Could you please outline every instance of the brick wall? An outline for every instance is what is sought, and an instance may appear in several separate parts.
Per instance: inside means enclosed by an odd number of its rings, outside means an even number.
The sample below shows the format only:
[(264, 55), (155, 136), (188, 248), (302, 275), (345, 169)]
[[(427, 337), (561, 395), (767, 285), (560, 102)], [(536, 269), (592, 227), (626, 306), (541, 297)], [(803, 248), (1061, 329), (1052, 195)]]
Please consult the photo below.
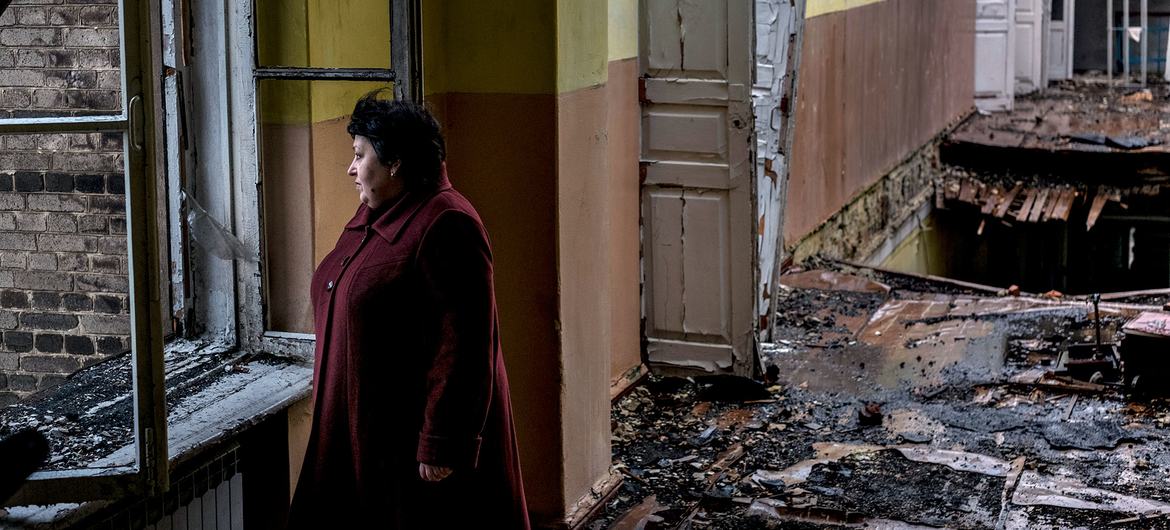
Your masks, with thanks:
[[(122, 133), (95, 132), (83, 134), (0, 135), (0, 405), (55, 385), (77, 369), (129, 348), (129, 319)], [(0, 19), (0, 117), (74, 116), (115, 113), (121, 109), (117, 16), (115, 1), (15, 0)]]

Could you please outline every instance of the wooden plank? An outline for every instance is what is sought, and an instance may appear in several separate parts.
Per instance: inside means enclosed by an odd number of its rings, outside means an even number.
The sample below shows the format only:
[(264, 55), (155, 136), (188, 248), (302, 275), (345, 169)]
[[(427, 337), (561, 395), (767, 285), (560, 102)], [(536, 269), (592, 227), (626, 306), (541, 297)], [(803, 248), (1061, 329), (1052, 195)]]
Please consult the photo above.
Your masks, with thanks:
[(968, 179), (962, 179), (961, 185), (958, 199), (963, 202), (974, 204), (974, 197), (976, 190), (975, 188)]
[(1045, 188), (1040, 190), (1031, 210), (1028, 217), (1028, 221), (1034, 223), (1039, 222), (1041, 215), (1046, 207), (1046, 203), (1050, 194), (1050, 189)]
[(994, 212), (995, 217), (1001, 218), (1005, 215), (1018, 194), (1022, 191), (1023, 187), (1022, 183), (1016, 183), (1015, 185), (1002, 200)]
[(981, 213), (985, 214), (991, 214), (998, 205), (1004, 196), (1004, 191), (1000, 186), (996, 185), (990, 188), (990, 190), (986, 197)]
[(1075, 197), (1075, 189), (1067, 188), (1062, 190), (1060, 195), (1055, 202), (1055, 206), (1050, 215), (1051, 219), (1067, 220), (1069, 214), (1072, 206), (1072, 202)]
[(958, 178), (952, 177), (947, 177), (944, 187), (944, 195), (946, 200), (954, 200), (958, 198), (961, 187), (961, 184)]
[(1096, 195), (1093, 199), (1087, 219), (1086, 224), (1086, 231), (1090, 231), (1097, 221), (1105, 205), (1109, 199), (1109, 197), (1104, 191), (1099, 189)]
[(1068, 215), (1073, 213), (1073, 205), (1076, 204), (1076, 198), (1080, 197), (1080, 192), (1073, 190), (1067, 190), (1064, 195), (1060, 198), (1060, 204), (1057, 208), (1057, 211), (1053, 212), (1054, 217), (1063, 221), (1068, 221)]
[(1029, 188), (1026, 193), (1026, 196), (1020, 210), (1016, 213), (1015, 218), (1017, 221), (1022, 222), (1026, 221), (1028, 217), (1036, 198), (1037, 190), (1034, 188)]
[(1045, 222), (1050, 220), (1053, 212), (1059, 202), (1060, 197), (1064, 194), (1064, 189), (1055, 188), (1051, 190), (1051, 194), (1044, 210), (1040, 218), (1040, 221)]

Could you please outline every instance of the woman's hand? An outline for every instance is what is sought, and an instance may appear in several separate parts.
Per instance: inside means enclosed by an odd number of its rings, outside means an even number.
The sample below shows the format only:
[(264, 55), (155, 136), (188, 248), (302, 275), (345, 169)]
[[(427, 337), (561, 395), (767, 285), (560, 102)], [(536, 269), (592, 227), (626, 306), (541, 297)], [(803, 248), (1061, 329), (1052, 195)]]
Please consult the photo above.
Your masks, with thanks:
[(448, 467), (438, 466), (434, 466), (420, 462), (419, 467), (419, 475), (424, 481), (433, 482), (437, 482), (442, 480), (449, 476), (452, 472), (452, 469)]

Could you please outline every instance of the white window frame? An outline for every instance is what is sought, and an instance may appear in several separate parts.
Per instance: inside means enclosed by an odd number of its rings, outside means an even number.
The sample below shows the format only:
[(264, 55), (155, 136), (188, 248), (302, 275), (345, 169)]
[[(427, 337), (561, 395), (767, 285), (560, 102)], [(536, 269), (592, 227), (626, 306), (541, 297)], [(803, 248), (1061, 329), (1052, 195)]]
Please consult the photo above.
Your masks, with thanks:
[(159, 136), (156, 108), (158, 82), (150, 73), (157, 70), (156, 44), (151, 38), (158, 12), (153, 0), (119, 0), (119, 14), (122, 87), (122, 111), (119, 115), (98, 117), (26, 118), (0, 119), (0, 134), (47, 133), (89, 133), (98, 130), (121, 132), (124, 136), (128, 253), (133, 395), (136, 460), (135, 465), (110, 468), (87, 468), (35, 472), (6, 505), (87, 501), (128, 494), (150, 494), (167, 484), (169, 473), (163, 367), (164, 324), (160, 302), (165, 298), (160, 277), (161, 255), (166, 241), (160, 237), (159, 222), (155, 206), (165, 191), (156, 177), (160, 170), (156, 155)]

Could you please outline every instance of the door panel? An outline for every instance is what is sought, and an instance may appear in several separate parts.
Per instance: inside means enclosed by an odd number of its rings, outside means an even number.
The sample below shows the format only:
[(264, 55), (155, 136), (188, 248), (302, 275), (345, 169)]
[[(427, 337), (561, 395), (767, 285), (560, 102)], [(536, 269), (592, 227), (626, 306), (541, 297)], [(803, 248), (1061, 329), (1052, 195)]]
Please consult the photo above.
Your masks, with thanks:
[(752, 4), (747, 0), (716, 2), (696, 0), (645, 0), (641, 6), (642, 104), (642, 196), (645, 335), (649, 360), (658, 367), (697, 368), (709, 372), (733, 371), (751, 373), (754, 241), (751, 154), (753, 121), (750, 101)]
[(1024, 94), (1032, 92), (1042, 87), (1043, 83), (1043, 4), (1044, 0), (1016, 0), (1015, 21), (1016, 32), (1015, 51), (1015, 88), (1017, 94)]
[(1015, 0), (978, 0), (976, 22), (976, 65), (975, 94), (977, 106), (983, 110), (1011, 110), (1013, 101), (1014, 89), (1015, 54), (1013, 48), (1015, 37), (1015, 25), (1013, 20), (1015, 8)]

